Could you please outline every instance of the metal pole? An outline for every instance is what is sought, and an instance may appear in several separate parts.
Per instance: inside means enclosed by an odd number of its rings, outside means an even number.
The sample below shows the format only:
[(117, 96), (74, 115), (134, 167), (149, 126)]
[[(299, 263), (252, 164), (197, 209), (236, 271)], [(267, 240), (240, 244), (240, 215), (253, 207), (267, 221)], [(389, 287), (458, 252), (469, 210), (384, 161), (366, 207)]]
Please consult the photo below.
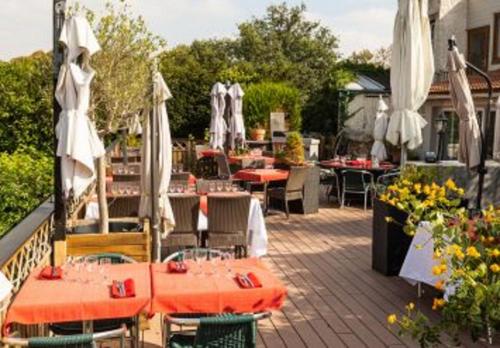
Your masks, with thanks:
[(152, 257), (155, 262), (160, 262), (161, 244), (159, 233), (159, 229), (158, 214), (157, 210), (158, 206), (158, 192), (157, 187), (158, 177), (157, 179), (158, 171), (158, 145), (157, 122), (154, 110), (155, 106), (154, 95), (154, 85), (153, 88), (153, 105), (150, 114), (151, 138), (151, 209), (151, 222), (153, 238), (153, 247), (152, 249), (153, 253)]
[(59, 72), (64, 59), (64, 53), (58, 42), (64, 21), (65, 17), (66, 0), (54, 0), (53, 3), (53, 85), (53, 119), (54, 133), (53, 137), (54, 165), (54, 217), (55, 229), (54, 240), (65, 240), (66, 228), (66, 202), (62, 188), (61, 167), (61, 158), (57, 156), (57, 139), (55, 129), (59, 119), (61, 108), (55, 97), (55, 93)]

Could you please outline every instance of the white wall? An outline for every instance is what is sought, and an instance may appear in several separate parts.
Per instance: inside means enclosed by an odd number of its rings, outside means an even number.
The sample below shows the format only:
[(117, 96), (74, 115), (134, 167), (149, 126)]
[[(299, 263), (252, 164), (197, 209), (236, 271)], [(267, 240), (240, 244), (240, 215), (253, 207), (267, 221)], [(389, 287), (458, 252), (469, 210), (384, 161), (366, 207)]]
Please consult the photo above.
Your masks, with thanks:
[(500, 69), (500, 64), (492, 65), (491, 62), (493, 55), (493, 45), (494, 35), (493, 31), (494, 25), (494, 13), (500, 13), (500, 0), (468, 0), (468, 8), (467, 25), (468, 29), (480, 27), (488, 25), (490, 26), (490, 45), (489, 50), (490, 54), (489, 61), (489, 70), (495, 70)]

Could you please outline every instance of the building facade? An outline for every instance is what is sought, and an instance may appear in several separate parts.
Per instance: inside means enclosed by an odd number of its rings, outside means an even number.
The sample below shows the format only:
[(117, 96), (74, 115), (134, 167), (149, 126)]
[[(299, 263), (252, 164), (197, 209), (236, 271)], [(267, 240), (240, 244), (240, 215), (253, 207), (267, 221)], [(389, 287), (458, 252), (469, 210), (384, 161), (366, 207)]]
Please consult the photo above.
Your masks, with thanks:
[(421, 159), (426, 151), (437, 151), (437, 142), (436, 119), (445, 115), (448, 119), (447, 133), (448, 137), (448, 153), (450, 160), (456, 157), (458, 146), (458, 119), (454, 112), (451, 102), (447, 77), (447, 69), (448, 39), (454, 36), (459, 49), (465, 56), (467, 60), (488, 73), (492, 80), (494, 89), (492, 107), (488, 125), (482, 122), (486, 107), (487, 85), (478, 75), (469, 74), (469, 79), (478, 117), (481, 121), (483, 129), (487, 129), (489, 136), (487, 140), (489, 157), (500, 159), (500, 115), (496, 117), (496, 102), (500, 94), (500, 0), (429, 0), (429, 15), (430, 19), (436, 70), (435, 79), (427, 101), (422, 108), (421, 113), (429, 123), (424, 129), (424, 143), (417, 154)]

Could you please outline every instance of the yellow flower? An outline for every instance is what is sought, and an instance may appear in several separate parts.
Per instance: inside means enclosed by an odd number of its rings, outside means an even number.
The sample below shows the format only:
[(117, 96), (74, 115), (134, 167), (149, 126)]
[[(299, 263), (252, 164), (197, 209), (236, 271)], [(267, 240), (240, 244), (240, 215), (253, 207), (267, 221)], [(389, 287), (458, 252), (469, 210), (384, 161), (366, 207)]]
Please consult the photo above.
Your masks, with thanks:
[(464, 193), (464, 189), (460, 188), (458, 188), (456, 192), (459, 196), (463, 196), (465, 192)]
[(383, 202), (386, 202), (388, 199), (388, 195), (384, 194), (382, 194), (381, 196), (380, 194), (379, 200)]
[(499, 257), (500, 255), (500, 250), (496, 248), (491, 252), (491, 256), (494, 257)]
[(433, 254), (433, 259), (437, 260), (441, 258), (442, 257), (442, 253), (441, 249), (436, 249)]
[(432, 271), (433, 275), (438, 276), (446, 272), (447, 271), (447, 267), (446, 264), (440, 264), (442, 265), (437, 265), (432, 267)]
[(411, 184), (411, 182), (409, 180), (405, 179), (403, 181), (402, 179), (402, 184), (406, 186), (410, 186)]
[(415, 185), (414, 183), (414, 191), (419, 194), (420, 194), (422, 189), (422, 185), (420, 183), (416, 183)]
[(457, 190), (457, 187), (454, 181), (450, 178), (446, 181), (445, 185), (447, 188), (454, 191)]
[(412, 311), (415, 307), (415, 304), (412, 302), (410, 302), (406, 307), (406, 308), (408, 311)]
[(477, 258), (481, 257), (481, 255), (474, 246), (471, 246), (466, 249), (466, 255), (471, 257), (473, 258)]
[(438, 280), (435, 284), (435, 288), (438, 290), (442, 291), (444, 288), (444, 284), (445, 284), (444, 280)]
[(462, 260), (465, 258), (465, 255), (461, 249), (457, 249), (454, 254), (457, 259), (461, 261)]
[(387, 319), (388, 324), (392, 325), (396, 323), (397, 321), (397, 316), (394, 314), (392, 314), (388, 316)]
[(431, 193), (431, 189), (429, 185), (425, 185), (423, 189), (423, 192), (427, 195), (429, 195)]
[(489, 267), (492, 272), (495, 273), (499, 273), (500, 271), (500, 265), (499, 265), (495, 263), (493, 264)]
[(490, 235), (487, 239), (489, 243), (493, 243), (496, 239), (495, 237), (491, 236)]
[(436, 310), (444, 306), (445, 302), (445, 300), (443, 299), (434, 298), (433, 303), (432, 309), (435, 310)]

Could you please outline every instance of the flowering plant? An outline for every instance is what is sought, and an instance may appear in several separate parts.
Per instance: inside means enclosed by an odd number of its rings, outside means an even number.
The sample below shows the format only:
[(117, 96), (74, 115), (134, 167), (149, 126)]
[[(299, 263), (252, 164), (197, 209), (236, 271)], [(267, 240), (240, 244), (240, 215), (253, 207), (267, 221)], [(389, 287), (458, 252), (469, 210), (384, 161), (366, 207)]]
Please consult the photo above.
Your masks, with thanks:
[[(480, 217), (470, 218), (466, 213), (462, 213), (453, 218), (447, 219), (444, 224), (435, 225), (445, 234), (434, 233), (436, 243), (434, 257), (440, 261), (439, 265), (435, 266), (432, 272), (441, 279), (435, 285), (438, 290), (446, 290), (447, 299), (439, 298), (434, 299), (433, 309), (442, 311), (441, 321), (435, 325), (431, 325), (425, 316), (412, 308), (400, 320), (394, 315), (388, 316), (388, 322), (400, 326), (400, 334), (409, 334), (418, 340), (423, 347), (441, 344), (440, 333), (444, 331), (457, 340), (461, 331), (469, 330), (473, 341), (484, 335), (491, 339), (494, 330), (500, 328), (500, 208), (489, 207)], [(447, 236), (442, 238), (438, 236)]]
[[(409, 166), (393, 184), (388, 186), (385, 190), (379, 197), (381, 201), (393, 206), (407, 213), (408, 217), (403, 228), (406, 233), (413, 236), (420, 221), (428, 221), (432, 223), (441, 224), (445, 218), (454, 216), (464, 211), (464, 209), (460, 207), (464, 193), (463, 189), (458, 187), (452, 179), (448, 179), (442, 186), (433, 182), (432, 177), (415, 167)], [(394, 222), (391, 218), (387, 218), (388, 222)]]

